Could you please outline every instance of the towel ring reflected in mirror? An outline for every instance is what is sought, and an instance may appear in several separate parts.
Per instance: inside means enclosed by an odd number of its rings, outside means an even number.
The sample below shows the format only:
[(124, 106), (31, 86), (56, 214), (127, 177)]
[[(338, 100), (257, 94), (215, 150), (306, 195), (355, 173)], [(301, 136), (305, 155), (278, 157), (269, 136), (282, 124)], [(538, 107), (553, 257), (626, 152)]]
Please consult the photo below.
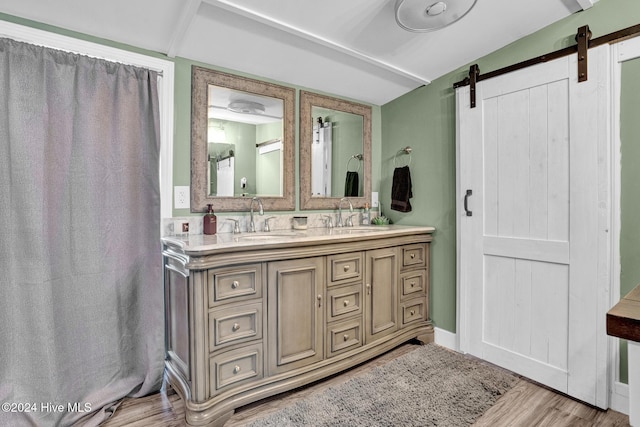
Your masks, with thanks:
[(394, 157), (394, 168), (398, 168), (397, 160), (398, 162), (398, 157), (402, 155), (407, 155), (410, 157), (409, 158), (406, 165), (403, 166), (410, 166), (412, 158), (411, 156), (412, 150), (413, 149), (409, 146), (406, 147), (398, 151)]
[[(360, 172), (361, 167), (361, 163), (363, 159), (364, 158), (362, 154), (358, 154), (350, 157), (347, 163), (346, 169), (348, 172)], [(349, 168), (352, 160), (356, 160), (357, 164), (357, 169), (353, 171), (350, 170)]]

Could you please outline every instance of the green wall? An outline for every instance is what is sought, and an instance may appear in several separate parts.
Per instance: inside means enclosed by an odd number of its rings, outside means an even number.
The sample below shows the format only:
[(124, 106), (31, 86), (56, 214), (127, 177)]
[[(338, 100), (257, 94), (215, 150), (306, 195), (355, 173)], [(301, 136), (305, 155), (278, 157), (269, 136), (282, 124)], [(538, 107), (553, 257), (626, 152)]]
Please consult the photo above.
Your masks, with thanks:
[[(482, 73), (491, 71), (574, 44), (577, 28), (588, 24), (594, 38), (638, 24), (640, 17), (640, 3), (636, 0), (601, 0), (590, 9), (570, 16), (485, 57), (480, 58), (461, 68), (382, 106), (382, 146), (381, 200), (389, 200), (394, 154), (406, 145), (412, 146), (413, 213), (403, 214), (387, 209), (383, 210), (395, 223), (433, 225), (438, 229), (434, 237), (432, 257), (431, 314), (436, 326), (452, 332), (456, 332), (456, 299), (455, 158), (455, 100), (452, 85), (466, 76), (470, 65), (477, 62)], [(623, 114), (622, 133), (622, 235), (620, 247), (622, 262), (622, 294), (627, 294), (640, 280), (640, 223), (637, 215), (639, 202), (637, 184), (640, 180), (640, 171), (636, 164), (640, 156), (640, 145), (637, 140), (640, 133), (640, 121), (636, 115), (639, 110), (640, 84), (629, 75), (640, 76), (640, 67), (635, 62), (625, 66), (622, 107)], [(621, 379), (626, 382), (626, 361), (622, 360)]]

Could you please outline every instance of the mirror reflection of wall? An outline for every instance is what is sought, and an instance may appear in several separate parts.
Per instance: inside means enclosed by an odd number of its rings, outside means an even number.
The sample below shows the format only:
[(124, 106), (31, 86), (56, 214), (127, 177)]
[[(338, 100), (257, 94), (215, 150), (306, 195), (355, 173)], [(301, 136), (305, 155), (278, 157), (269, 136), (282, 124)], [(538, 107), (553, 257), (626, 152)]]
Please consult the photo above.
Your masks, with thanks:
[[(300, 90), (300, 174), (299, 178), (300, 188), (300, 206), (301, 210), (318, 209), (335, 209), (341, 198), (345, 196), (348, 171), (358, 178), (357, 193), (355, 187), (348, 197), (354, 207), (364, 207), (371, 199), (371, 138), (372, 128), (371, 124), (372, 110), (370, 106), (342, 99)], [(331, 123), (331, 161), (324, 162), (313, 158), (314, 125), (318, 124), (319, 116), (324, 124)], [(322, 164), (330, 165), (331, 190), (329, 195), (314, 194), (312, 190), (312, 178), (318, 175), (313, 166), (314, 162)]]
[[(295, 164), (295, 123), (296, 89), (289, 87), (200, 67), (193, 65), (192, 70), (191, 106), (191, 212), (205, 212), (210, 204), (216, 212), (236, 212), (246, 210), (252, 196), (260, 196), (265, 210), (282, 211), (295, 210)], [(216, 152), (222, 151), (225, 157), (231, 148), (233, 152), (231, 160), (227, 159), (226, 165), (230, 167), (227, 175), (234, 185), (218, 189), (218, 165)], [(211, 144), (231, 144), (232, 148), (219, 147)], [(215, 168), (211, 161), (210, 150), (214, 158)]]
[(278, 196), (283, 194), (283, 178), (282, 169), (283, 161), (282, 138), (282, 122), (278, 122), (261, 125), (257, 128), (255, 149), (256, 177), (256, 193), (262, 196)]
[[(283, 104), (282, 100), (216, 86), (209, 84), (209, 126), (208, 130), (209, 154), (209, 195), (223, 197), (269, 196), (283, 196), (283, 175), (282, 171), (283, 159), (282, 143), (283, 129)], [(277, 139), (278, 143), (268, 143)], [(229, 155), (231, 149), (233, 154)]]
[(364, 183), (362, 157), (364, 142), (364, 120), (362, 115), (313, 106), (311, 111), (314, 123), (311, 168), (312, 197), (362, 197), (364, 193)]

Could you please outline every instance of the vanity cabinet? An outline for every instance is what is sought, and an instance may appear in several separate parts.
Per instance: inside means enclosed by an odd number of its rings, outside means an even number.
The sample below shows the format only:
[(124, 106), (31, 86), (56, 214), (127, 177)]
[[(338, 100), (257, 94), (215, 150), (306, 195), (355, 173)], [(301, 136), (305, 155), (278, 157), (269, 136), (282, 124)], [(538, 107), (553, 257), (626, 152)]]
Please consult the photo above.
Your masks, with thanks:
[(398, 328), (397, 315), (397, 307), (398, 259), (398, 247), (366, 251), (365, 310), (366, 331), (365, 342), (371, 343), (380, 338), (394, 333)]
[(268, 298), (270, 302), (268, 310), (268, 331), (270, 338), (268, 349), (270, 374), (280, 373), (323, 360), (323, 332), (324, 266), (322, 257), (307, 258), (272, 262), (267, 263), (268, 275)]
[(309, 383), (349, 368), (387, 351), (408, 340), (416, 338), (424, 342), (433, 341), (433, 328), (428, 316), (429, 262), (429, 245), (433, 229), (426, 227), (403, 228), (396, 226), (356, 235), (343, 234), (332, 235), (326, 230), (311, 231), (288, 239), (224, 240), (225, 236), (190, 237), (186, 240), (164, 238), (166, 345), (165, 378), (185, 402), (185, 417), (188, 425), (223, 425), (238, 407)]

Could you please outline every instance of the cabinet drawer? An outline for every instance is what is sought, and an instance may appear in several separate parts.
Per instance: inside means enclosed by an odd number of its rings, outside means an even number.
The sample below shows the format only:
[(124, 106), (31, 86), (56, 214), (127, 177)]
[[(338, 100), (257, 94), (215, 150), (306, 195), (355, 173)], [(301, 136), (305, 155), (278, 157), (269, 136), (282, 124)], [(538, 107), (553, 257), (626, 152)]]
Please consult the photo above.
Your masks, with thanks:
[(213, 307), (218, 302), (233, 300), (238, 300), (261, 297), (262, 291), (262, 268), (261, 264), (252, 264), (222, 269), (216, 269), (209, 272), (209, 307)]
[(424, 298), (409, 301), (401, 305), (402, 319), (402, 324), (403, 326), (413, 322), (427, 319), (427, 312), (426, 299)]
[(410, 271), (410, 272), (401, 274), (401, 300), (417, 297), (425, 294), (426, 286), (426, 270), (422, 269), (424, 270)]
[(402, 259), (403, 267), (427, 267), (427, 248), (425, 244), (417, 244), (415, 245), (409, 245), (402, 248), (403, 254)]
[(238, 385), (245, 382), (258, 380), (263, 377), (263, 356), (262, 343), (260, 343), (223, 353), (217, 356), (210, 358), (210, 384), (211, 394), (214, 395), (214, 391), (218, 391), (231, 385)]
[(213, 311), (209, 313), (209, 351), (212, 352), (216, 350), (221, 346), (233, 343), (239, 343), (262, 338), (262, 321), (263, 315), (262, 302), (239, 305)]
[(328, 301), (327, 308), (327, 321), (329, 322), (333, 321), (354, 315), (360, 315), (363, 309), (362, 294), (362, 283), (357, 284), (333, 288), (326, 292)]
[(328, 264), (328, 269), (330, 273), (329, 282), (329, 286), (342, 283), (349, 281), (356, 281), (362, 279), (363, 255), (361, 252), (353, 253), (327, 256)]
[(362, 318), (353, 319), (333, 324), (327, 327), (327, 357), (331, 357), (346, 351), (362, 346), (363, 338)]

